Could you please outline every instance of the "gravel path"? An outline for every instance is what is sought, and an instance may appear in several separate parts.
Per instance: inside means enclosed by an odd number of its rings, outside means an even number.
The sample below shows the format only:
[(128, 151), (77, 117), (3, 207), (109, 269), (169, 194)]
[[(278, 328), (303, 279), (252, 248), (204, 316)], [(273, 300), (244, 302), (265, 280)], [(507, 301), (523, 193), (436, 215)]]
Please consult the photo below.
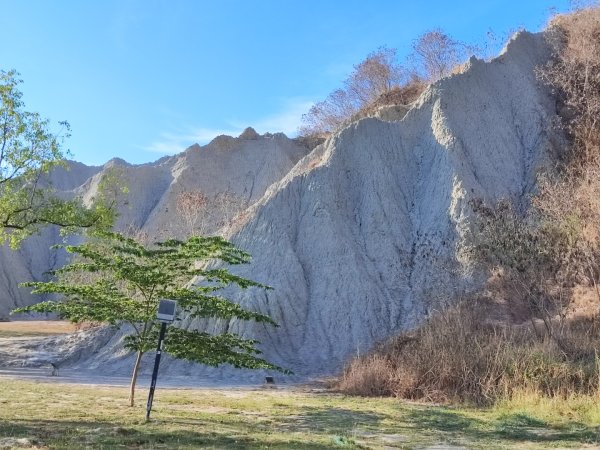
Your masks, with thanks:
[[(19, 367), (0, 368), (0, 379), (7, 378), (65, 384), (96, 385), (120, 387), (128, 387), (130, 380), (128, 377), (114, 376), (106, 376), (89, 371), (60, 370), (58, 376), (52, 374), (52, 368), (50, 366), (37, 368), (29, 367), (17, 368)], [(239, 383), (233, 384), (222, 382), (217, 382), (210, 380), (204, 382), (184, 377), (166, 377), (159, 374), (158, 383), (158, 388), (179, 389), (233, 389), (248, 390), (263, 389), (263, 384), (249, 384)], [(140, 376), (138, 379), (138, 386), (149, 386), (151, 379), (147, 376)], [(290, 388), (292, 384), (279, 384), (276, 388)]]
[[(62, 354), (62, 349), (53, 346), (53, 341), (47, 337), (6, 337), (0, 339), (0, 378), (23, 379), (57, 383), (69, 383), (85, 385), (129, 386), (130, 377), (104, 374), (96, 370), (87, 370), (53, 367), (52, 362), (60, 361)], [(200, 388), (215, 389), (259, 389), (263, 384), (240, 381), (226, 381), (204, 380), (182, 376), (166, 376), (159, 373), (158, 385), (163, 388), (196, 389)], [(146, 374), (140, 374), (137, 385), (144, 386), (150, 384), (150, 377)], [(279, 384), (278, 387), (291, 386), (290, 384)]]

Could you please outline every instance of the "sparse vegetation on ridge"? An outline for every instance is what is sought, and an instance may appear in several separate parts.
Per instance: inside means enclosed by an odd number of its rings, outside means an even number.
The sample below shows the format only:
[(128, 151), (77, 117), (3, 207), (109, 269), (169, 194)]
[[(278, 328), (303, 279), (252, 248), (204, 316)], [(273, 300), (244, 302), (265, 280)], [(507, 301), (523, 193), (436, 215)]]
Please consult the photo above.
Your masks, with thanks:
[(344, 83), (344, 88), (335, 90), (323, 101), (316, 103), (302, 118), (303, 124), (299, 131), (302, 136), (324, 136), (334, 131), (349, 119), (368, 107), (382, 95), (401, 85), (405, 76), (404, 70), (396, 61), (396, 50), (382, 47), (367, 56), (365, 60), (355, 66), (353, 71)]
[(354, 66), (353, 70), (344, 83), (344, 87), (331, 92), (326, 99), (315, 104), (302, 118), (302, 125), (299, 130), (299, 134), (304, 137), (322, 138), (335, 131), (350, 120), (356, 120), (372, 113), (379, 107), (389, 105), (406, 105), (415, 101), (428, 85), (450, 74), (472, 54), (476, 52), (475, 48), (455, 40), (438, 28), (425, 33), (413, 42), (413, 51), (403, 66), (398, 62), (396, 49), (382, 47), (371, 53), (361, 62)]

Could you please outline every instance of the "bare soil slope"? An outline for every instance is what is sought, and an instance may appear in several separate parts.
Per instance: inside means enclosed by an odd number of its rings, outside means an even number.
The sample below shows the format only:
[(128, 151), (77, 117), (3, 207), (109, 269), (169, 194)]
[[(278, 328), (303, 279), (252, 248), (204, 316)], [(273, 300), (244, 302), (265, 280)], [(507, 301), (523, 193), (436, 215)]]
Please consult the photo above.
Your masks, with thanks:
[(547, 90), (536, 81), (535, 66), (548, 60), (549, 52), (543, 34), (520, 33), (509, 43), (506, 52), (490, 63), (471, 58), (465, 72), (440, 81), (428, 88), (401, 122), (387, 122), (369, 117), (347, 126), (297, 164), (289, 175), (269, 189), (264, 198), (246, 212), (246, 221), (229, 231), (234, 242), (254, 255), (253, 266), (241, 268), (242, 275), (273, 285), (274, 291), (250, 291), (237, 295), (237, 300), (272, 316), (281, 326), (277, 328), (234, 321), (226, 324), (216, 321), (194, 324), (213, 331), (231, 330), (261, 340), (266, 357), (301, 374), (325, 373), (339, 369), (350, 355), (365, 352), (376, 342), (401, 329), (412, 327), (454, 294), (469, 290), (480, 282), (471, 269), (461, 258), (462, 238), (471, 214), (470, 198), (493, 200), (506, 197), (524, 201), (535, 185), (537, 171), (555, 150), (550, 130), (556, 107)]
[[(58, 169), (51, 174), (51, 182), (54, 188), (66, 196), (80, 195), (86, 200), (91, 199), (97, 192), (99, 182), (108, 169), (117, 168), (116, 172), (129, 191), (123, 199), (116, 227), (120, 230), (133, 229), (147, 233), (151, 239), (179, 236), (187, 232), (177, 211), (177, 197), (182, 192), (198, 191), (207, 197), (208, 204), (202, 215), (202, 233), (215, 233), (227, 220), (262, 197), (268, 187), (286, 175), (300, 158), (304, 157), (308, 150), (297, 142), (280, 133), (260, 136), (250, 128), (238, 137), (220, 136), (205, 146), (193, 145), (179, 155), (162, 158), (151, 164), (131, 165), (120, 159), (113, 159), (102, 167), (90, 167), (74, 162), (69, 163), (69, 170)], [(27, 240), (19, 251), (15, 252), (6, 247), (0, 247), (0, 320), (8, 317), (8, 312), (16, 307), (31, 304), (42, 299), (30, 295), (27, 289), (17, 287), (20, 282), (41, 279), (46, 271), (64, 264), (66, 254), (49, 250), (50, 246), (62, 241), (57, 229), (47, 228), (39, 235)], [(228, 202), (224, 205), (215, 205), (217, 195), (228, 193)]]

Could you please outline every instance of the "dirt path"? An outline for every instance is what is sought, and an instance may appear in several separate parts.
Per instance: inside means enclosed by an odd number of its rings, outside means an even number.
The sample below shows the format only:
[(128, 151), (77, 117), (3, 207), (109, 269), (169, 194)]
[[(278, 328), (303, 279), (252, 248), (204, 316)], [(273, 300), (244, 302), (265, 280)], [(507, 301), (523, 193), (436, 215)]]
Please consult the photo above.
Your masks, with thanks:
[[(58, 375), (53, 375), (51, 366), (35, 368), (27, 367), (20, 368), (16, 367), (0, 368), (0, 379), (4, 378), (63, 384), (73, 384), (90, 386), (129, 387), (130, 378), (123, 376), (105, 376), (89, 371), (60, 370)], [(183, 377), (175, 377), (159, 376), (158, 387), (168, 389), (184, 389), (253, 390), (264, 389), (264, 385), (260, 384), (229, 383), (210, 381), (200, 381)], [(150, 376), (141, 376), (138, 380), (138, 386), (145, 387), (150, 385)], [(279, 384), (274, 389), (289, 389), (294, 385), (288, 384)]]
[(45, 336), (71, 333), (77, 330), (76, 325), (66, 321), (18, 321), (0, 322), (0, 337), (13, 337), (36, 336)]

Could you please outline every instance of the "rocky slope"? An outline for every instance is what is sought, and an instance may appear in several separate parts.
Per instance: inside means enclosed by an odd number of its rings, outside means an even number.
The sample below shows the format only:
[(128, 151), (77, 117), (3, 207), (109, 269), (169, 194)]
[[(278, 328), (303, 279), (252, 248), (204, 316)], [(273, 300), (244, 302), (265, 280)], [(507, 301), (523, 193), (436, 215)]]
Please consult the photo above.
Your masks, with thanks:
[[(102, 167), (90, 167), (71, 161), (69, 170), (57, 169), (51, 175), (50, 181), (56, 190), (67, 196), (79, 195), (88, 200), (97, 193), (98, 183), (108, 170), (113, 170), (129, 191), (122, 199), (117, 226), (121, 230), (138, 230), (148, 235), (150, 239), (168, 235), (183, 235), (192, 230), (178, 211), (177, 204), (178, 195), (182, 192), (201, 192), (207, 202), (200, 212), (200, 221), (193, 224), (194, 231), (213, 233), (235, 214), (260, 199), (270, 185), (284, 177), (307, 152), (306, 148), (282, 134), (260, 136), (250, 128), (238, 137), (220, 136), (205, 146), (193, 145), (179, 155), (162, 158), (154, 163), (139, 165), (131, 165), (120, 159), (113, 159)], [(0, 319), (6, 318), (10, 310), (17, 306), (26, 305), (41, 300), (38, 296), (32, 297), (26, 289), (17, 287), (20, 282), (40, 279), (45, 271), (63, 264), (66, 255), (49, 250), (50, 246), (62, 240), (56, 229), (45, 229), (40, 236), (29, 238), (18, 252), (14, 252), (5, 247), (0, 247)]]
[[(237, 180), (235, 186), (223, 183), (217, 189), (234, 189), (252, 204), (235, 219), (227, 234), (237, 245), (253, 254), (253, 264), (235, 269), (239, 274), (275, 287), (272, 291), (251, 290), (231, 293), (232, 298), (246, 306), (271, 315), (281, 326), (275, 328), (247, 322), (195, 321), (187, 325), (215, 332), (227, 330), (258, 339), (267, 358), (302, 375), (329, 373), (340, 368), (349, 356), (367, 351), (373, 343), (401, 329), (413, 326), (456, 294), (469, 290), (480, 281), (461, 253), (471, 211), (469, 201), (474, 198), (494, 200), (509, 196), (521, 202), (534, 189), (537, 170), (552, 159), (557, 147), (551, 125), (555, 112), (555, 101), (535, 77), (535, 67), (549, 59), (549, 50), (543, 34), (519, 33), (499, 57), (489, 63), (472, 58), (464, 72), (432, 84), (408, 112), (363, 119), (345, 127), (291, 168), (292, 158), (273, 165), (271, 170), (290, 171), (285, 177), (269, 175), (260, 183), (255, 153), (226, 164), (218, 158), (205, 163), (213, 174), (216, 166), (224, 175), (212, 178), (209, 184)], [(124, 212), (123, 220), (158, 233), (168, 218), (177, 189), (189, 189), (197, 177), (189, 165), (176, 161), (193, 157), (194, 147), (181, 156), (162, 160), (153, 165), (126, 169), (132, 181), (132, 210)], [(73, 358), (78, 364), (126, 373), (131, 367), (130, 357), (118, 349), (120, 336), (103, 335), (102, 342), (95, 344), (93, 359)], [(192, 376), (227, 375), (229, 371), (206, 371), (192, 365), (167, 359), (163, 370)], [(210, 145), (221, 145), (226, 153), (232, 138), (219, 138)]]
[(534, 188), (537, 169), (550, 160), (557, 146), (550, 127), (555, 113), (555, 100), (536, 80), (535, 67), (549, 59), (549, 51), (543, 34), (519, 33), (500, 56), (488, 64), (472, 57), (465, 72), (442, 80), (429, 87), (403, 119), (392, 123), (369, 117), (347, 126), (297, 164), (290, 174), (270, 188), (262, 199), (243, 214), (229, 233), (234, 242), (254, 255), (253, 265), (240, 269), (239, 274), (270, 284), (274, 291), (252, 291), (234, 294), (237, 301), (272, 316), (281, 326), (277, 328), (237, 321), (225, 324), (218, 321), (191, 324), (213, 331), (231, 330), (260, 340), (266, 357), (301, 374), (327, 373), (339, 369), (350, 355), (367, 351), (377, 341), (401, 329), (412, 327), (454, 295), (463, 292), (479, 282), (467, 262), (462, 260), (463, 237), (471, 215), (470, 199), (481, 198), (491, 201), (507, 196), (522, 201)]
[[(51, 246), (62, 241), (58, 229), (50, 227), (42, 230), (39, 236), (34, 236), (24, 241), (19, 251), (13, 251), (6, 245), (0, 247), (0, 320), (6, 320), (10, 311), (16, 307), (31, 304), (41, 299), (37, 296), (29, 294), (29, 289), (20, 288), (19, 283), (27, 281), (41, 279), (46, 271), (59, 266), (65, 262), (65, 254), (50, 250)], [(102, 171), (101, 167), (92, 167), (73, 161), (69, 161), (68, 168), (58, 167), (50, 174), (48, 182), (58, 191), (67, 196), (75, 195), (76, 190), (90, 178)]]

